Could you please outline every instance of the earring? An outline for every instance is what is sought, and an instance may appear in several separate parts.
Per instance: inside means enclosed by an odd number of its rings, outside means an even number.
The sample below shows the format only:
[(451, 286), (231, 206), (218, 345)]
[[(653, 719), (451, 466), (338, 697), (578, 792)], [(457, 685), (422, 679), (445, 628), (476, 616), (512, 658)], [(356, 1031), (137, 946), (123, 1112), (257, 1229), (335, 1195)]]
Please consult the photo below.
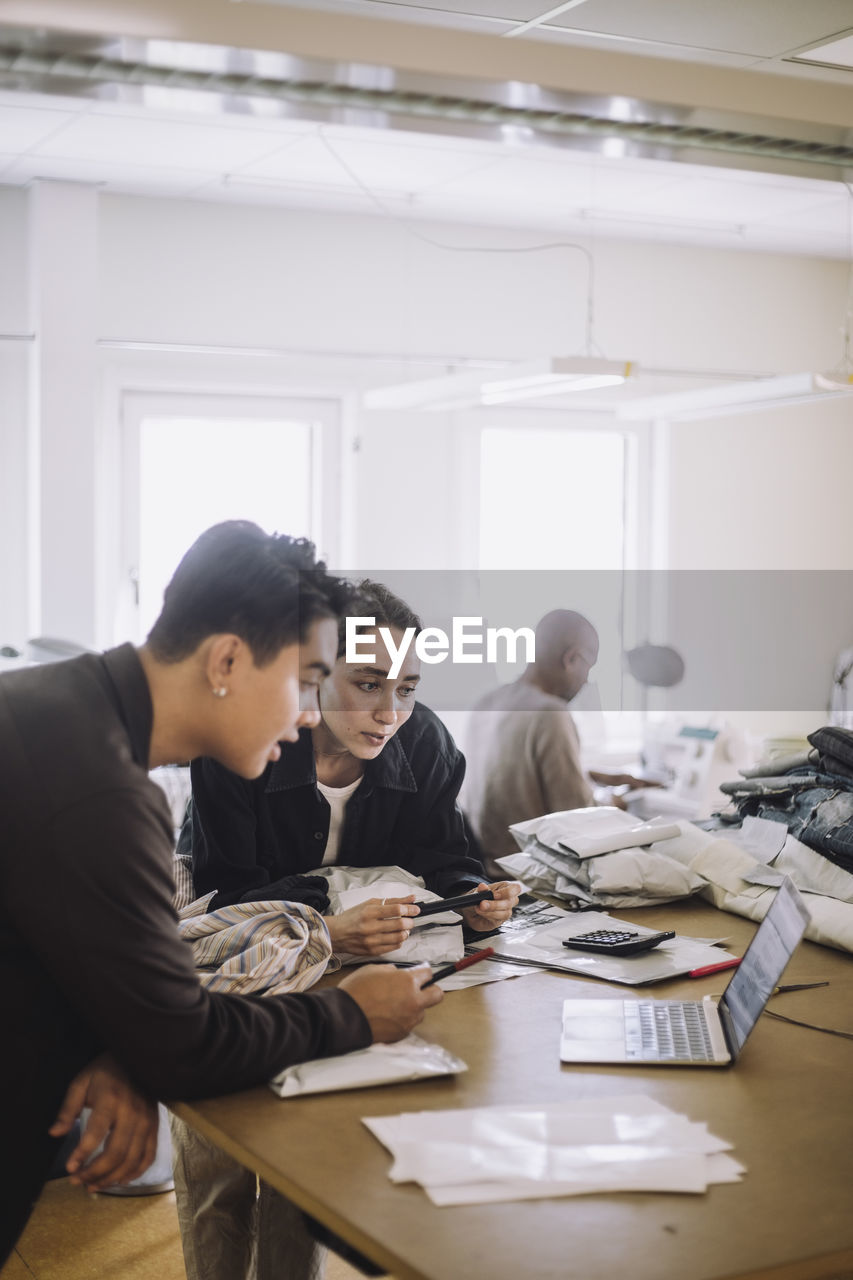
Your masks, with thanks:
[(212, 688), (213, 695), (219, 698), (225, 697), (227, 693), (227, 688), (223, 686)]

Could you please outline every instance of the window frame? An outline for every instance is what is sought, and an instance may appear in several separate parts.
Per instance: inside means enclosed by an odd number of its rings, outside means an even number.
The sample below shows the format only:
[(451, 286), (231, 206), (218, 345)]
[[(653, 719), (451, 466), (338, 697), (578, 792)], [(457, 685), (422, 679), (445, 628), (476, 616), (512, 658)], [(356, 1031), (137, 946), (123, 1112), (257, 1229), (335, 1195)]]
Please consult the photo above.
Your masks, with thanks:
[[(530, 406), (517, 408), (478, 413), (464, 448), (467, 474), (476, 494), (476, 502), (471, 502), (465, 526), (465, 537), (472, 560), (480, 567), (480, 453), (482, 432), (491, 427), (524, 429), (530, 427), (561, 432), (615, 432), (624, 438), (623, 509), (623, 537), (621, 645), (624, 652), (659, 631), (666, 621), (665, 574), (643, 572), (667, 568), (669, 519), (668, 470), (668, 437), (666, 423), (639, 421), (621, 422), (610, 416)], [(614, 727), (625, 710), (606, 716)], [(621, 701), (624, 708), (627, 691), (623, 683)], [(577, 714), (584, 714), (579, 703)]]
[(342, 506), (341, 427), (341, 402), (334, 397), (245, 391), (151, 390), (124, 390), (120, 399), (117, 491), (122, 496), (118, 523), (119, 559), (115, 584), (113, 633), (116, 640), (129, 638), (141, 641), (136, 581), (140, 551), (140, 430), (143, 420), (154, 417), (175, 418), (284, 420), (304, 422), (310, 427), (311, 471), (310, 528), (293, 532), (310, 537), (324, 555), (333, 561), (338, 554), (342, 533), (340, 517)]

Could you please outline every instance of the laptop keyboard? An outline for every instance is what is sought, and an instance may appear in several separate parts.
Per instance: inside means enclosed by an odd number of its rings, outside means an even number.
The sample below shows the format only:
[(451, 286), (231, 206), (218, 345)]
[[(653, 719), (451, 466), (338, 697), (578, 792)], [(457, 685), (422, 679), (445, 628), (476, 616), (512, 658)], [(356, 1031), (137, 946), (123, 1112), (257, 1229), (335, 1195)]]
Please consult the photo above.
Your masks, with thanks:
[(694, 1002), (648, 1000), (648, 1001), (625, 1001), (625, 1028), (627, 1056), (629, 1060), (652, 1061), (683, 1061), (704, 1062), (713, 1060), (713, 1052), (702, 1006)]

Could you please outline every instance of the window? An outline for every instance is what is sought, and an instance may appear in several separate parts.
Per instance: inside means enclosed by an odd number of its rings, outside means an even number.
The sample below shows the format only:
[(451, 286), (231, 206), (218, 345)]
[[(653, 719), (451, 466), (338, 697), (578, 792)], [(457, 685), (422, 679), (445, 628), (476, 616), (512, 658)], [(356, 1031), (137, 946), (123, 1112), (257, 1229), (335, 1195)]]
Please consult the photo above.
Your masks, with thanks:
[[(637, 566), (633, 450), (633, 438), (618, 430), (522, 425), (483, 428), (480, 455), (480, 569), (495, 571), (481, 576), (484, 607), (501, 624), (531, 625), (555, 607), (577, 610), (595, 623), (602, 646), (592, 681), (573, 704), (573, 711), (617, 710), (622, 704), (622, 653), (624, 648), (627, 568)], [(496, 674), (500, 682), (517, 678), (525, 664), (504, 664)]]
[[(336, 428), (335, 408), (330, 403), (229, 397), (129, 396), (125, 419), (125, 483), (124, 554), (126, 581), (123, 633), (139, 640), (147, 634), (161, 607), (163, 591), (183, 553), (206, 527), (226, 519), (250, 519), (267, 530), (309, 537), (322, 546), (332, 533), (322, 521), (324, 489), (334, 489)], [(323, 453), (328, 456), (326, 485), (321, 470)]]
[(489, 427), (481, 433), (480, 565), (482, 569), (623, 570), (625, 545), (625, 438), (621, 432), (531, 428)]

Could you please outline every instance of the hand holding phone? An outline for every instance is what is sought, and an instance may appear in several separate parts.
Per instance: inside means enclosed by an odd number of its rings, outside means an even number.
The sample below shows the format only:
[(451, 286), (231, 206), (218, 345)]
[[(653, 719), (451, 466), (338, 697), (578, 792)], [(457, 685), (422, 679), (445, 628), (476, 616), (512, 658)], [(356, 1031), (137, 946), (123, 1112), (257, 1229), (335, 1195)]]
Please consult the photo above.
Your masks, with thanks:
[(494, 894), (490, 891), (479, 891), (481, 892), (467, 894), (441, 900), (416, 902), (421, 916), (431, 915), (450, 910), (460, 911), (485, 900), (493, 900)]

